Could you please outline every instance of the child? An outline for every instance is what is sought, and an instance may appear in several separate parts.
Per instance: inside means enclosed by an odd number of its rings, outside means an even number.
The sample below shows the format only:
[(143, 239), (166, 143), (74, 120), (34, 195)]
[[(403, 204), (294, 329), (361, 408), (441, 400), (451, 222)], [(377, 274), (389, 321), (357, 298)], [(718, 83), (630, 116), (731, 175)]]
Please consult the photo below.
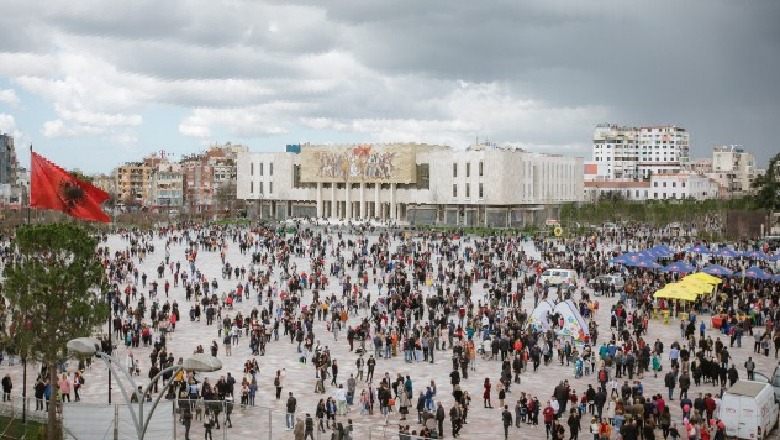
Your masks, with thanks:
[(680, 435), (678, 429), (676, 428), (676, 424), (673, 424), (670, 428), (669, 433), (672, 440), (676, 440), (680, 438)]

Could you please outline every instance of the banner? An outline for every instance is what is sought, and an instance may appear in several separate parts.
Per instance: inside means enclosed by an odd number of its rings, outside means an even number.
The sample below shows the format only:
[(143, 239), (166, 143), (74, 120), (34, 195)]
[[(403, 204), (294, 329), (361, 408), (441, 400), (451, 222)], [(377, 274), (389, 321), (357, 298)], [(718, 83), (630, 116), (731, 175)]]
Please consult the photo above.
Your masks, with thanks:
[(416, 183), (416, 159), (414, 146), (410, 144), (396, 144), (394, 145), (302, 146), (301, 151), (301, 181), (306, 183), (327, 182), (336, 183), (345, 182), (368, 183), (400, 183), (405, 184)]

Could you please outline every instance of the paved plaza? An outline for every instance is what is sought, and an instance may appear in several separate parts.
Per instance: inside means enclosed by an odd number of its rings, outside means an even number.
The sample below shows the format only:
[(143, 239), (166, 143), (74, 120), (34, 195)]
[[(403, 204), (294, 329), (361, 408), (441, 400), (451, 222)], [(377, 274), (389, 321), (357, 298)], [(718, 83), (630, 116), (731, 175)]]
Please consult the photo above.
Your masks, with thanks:
[[(245, 361), (257, 358), (260, 368), (257, 376), (259, 388), (254, 408), (237, 405), (233, 415), (233, 427), (227, 429), (227, 438), (261, 438), (292, 439), (294, 435), (284, 427), (284, 399), (290, 391), (298, 398), (298, 418), (308, 413), (314, 416), (317, 400), (334, 394), (335, 389), (326, 380), (326, 394), (314, 394), (315, 373), (311, 364), (300, 364), (296, 345), (283, 335), (267, 344), (264, 356), (253, 356), (249, 347), (249, 338), (242, 335), (239, 345), (232, 348), (232, 356), (226, 356), (215, 325), (207, 326), (205, 320), (191, 322), (188, 315), (190, 305), (185, 299), (184, 286), (173, 287), (172, 274), (166, 269), (164, 277), (171, 282), (169, 302), (178, 301), (181, 318), (167, 340), (169, 349), (177, 359), (192, 354), (198, 344), (207, 349), (214, 339), (220, 344), (219, 357), (224, 365), (222, 372), (198, 375), (199, 380), (208, 376), (212, 383), (229, 372), (235, 377), (239, 390)], [(475, 369), (460, 384), (472, 397), (467, 424), (461, 432), (461, 439), (504, 439), (497, 394), (493, 393), (493, 409), (481, 408), (484, 378), (497, 382), (500, 376), (500, 362), (484, 360), (478, 355)], [(378, 381), (387, 371), (393, 379), (397, 373), (411, 376), (414, 386), (413, 406), (419, 391), (434, 380), (438, 388), (436, 399), (449, 409), (453, 401), (449, 375), (452, 368), (452, 351), (435, 351), (433, 363), (424, 362), (406, 363), (402, 353), (391, 359), (377, 358), (376, 375)], [(520, 385), (514, 383), (506, 400), (514, 415), (514, 403), (522, 391), (538, 397), (542, 405), (548, 400), (558, 382), (567, 379), (579, 397), (591, 383), (596, 387), (597, 379), (595, 373), (575, 379), (574, 366), (562, 366), (555, 358), (550, 365), (535, 373), (529, 370), (523, 373)], [(326, 322), (314, 319), (316, 338), (328, 347), (340, 366), (339, 381), (344, 384), (351, 373), (356, 373), (356, 355), (349, 351), (345, 328), (336, 338), (326, 330)], [(360, 415), (356, 404), (347, 415), (355, 424), (355, 439), (397, 437), (400, 414), (394, 412), (387, 425), (378, 410), (372, 415)], [(85, 372), (85, 383), (81, 389), (82, 402), (68, 404), (85, 406), (108, 403), (108, 370), (102, 362), (94, 362)], [(743, 365), (748, 356), (754, 356), (757, 371), (770, 377), (778, 360), (753, 353), (752, 337), (745, 335), (743, 347), (730, 349), (741, 378), (746, 376)], [(238, 281), (223, 279), (219, 252), (198, 251), (196, 266), (209, 280), (218, 279), (219, 293), (235, 287)], [(644, 338), (649, 344), (659, 338), (667, 348), (680, 337), (679, 321), (673, 320), (668, 325), (657, 319), (650, 322), (648, 333)], [(610, 336), (610, 308), (619, 298), (596, 297), (599, 304), (595, 317), (599, 327), (599, 337), (595, 349)], [(165, 238), (154, 237), (154, 251), (140, 264), (139, 272), (148, 274), (150, 283), (155, 278), (157, 266), (164, 260)], [(545, 436), (544, 424), (537, 426), (524, 425), (520, 428), (510, 427), (510, 439), (539, 439)], [(252, 267), (251, 251), (242, 256), (236, 243), (228, 241), (226, 260), (236, 267)], [(667, 391), (663, 386), (663, 373), (654, 379), (651, 371), (641, 379), (645, 396), (661, 393), (666, 399)], [(257, 306), (257, 291), (251, 291), (248, 300), (235, 304), (232, 310), (223, 310), (223, 316), (234, 317), (239, 311), (246, 317)], [(151, 348), (132, 348), (143, 376), (137, 379), (145, 383), (144, 373), (148, 371)], [(20, 395), (22, 379), (18, 362), (13, 368), (5, 360), (0, 371), (11, 373), (15, 395)], [(273, 378), (276, 371), (283, 368), (287, 371), (281, 401), (274, 398)], [(184, 245), (171, 245), (170, 260), (182, 262), (182, 270), (187, 270)], [(113, 234), (104, 244), (114, 251), (127, 249), (130, 243)], [(300, 271), (309, 272), (309, 259), (292, 256), (291, 261)], [(720, 388), (705, 385), (692, 387), (689, 393), (693, 398), (700, 392), (718, 392)], [(673, 420), (681, 425), (681, 411), (676, 399), (666, 403), (671, 407)], [(321, 298), (335, 294), (340, 297), (342, 288), (332, 280)], [(203, 424), (193, 420), (191, 438), (203, 439)], [(539, 259), (540, 255), (531, 242), (524, 242), (523, 249), (531, 258)], [(583, 414), (581, 437), (593, 438), (588, 429), (590, 417)], [(368, 314), (365, 308), (357, 315), (350, 314), (348, 324), (354, 326)], [(473, 300), (484, 298), (485, 291), (481, 282), (474, 285)], [(123, 362), (129, 349), (118, 340), (116, 356)], [(30, 396), (38, 367), (30, 365), (28, 378)], [(532, 295), (526, 294), (523, 308), (530, 313), (534, 307)], [(700, 317), (707, 323), (707, 335), (722, 336), (710, 326), (710, 315)], [(414, 408), (406, 423), (419, 430)], [(311, 304), (312, 291), (306, 288), (302, 304)], [(378, 296), (376, 284), (368, 283), (372, 299)], [(113, 402), (121, 402), (122, 398), (114, 383)], [(666, 350), (662, 360), (665, 373), (670, 366)], [(445, 438), (451, 438), (448, 418), (445, 422)], [(184, 439), (183, 428), (178, 425), (176, 438)], [(163, 304), (166, 299), (161, 287), (158, 299)], [(358, 383), (355, 400), (365, 386)], [(223, 432), (214, 430), (214, 438), (222, 438)], [(71, 372), (76, 368), (75, 362), (69, 362), (68, 367)], [(281, 270), (277, 270), (271, 280), (278, 280)], [(344, 240), (354, 240), (354, 236), (344, 234)], [(377, 234), (367, 236), (373, 243), (377, 238)], [(334, 257), (328, 254), (326, 268)], [(329, 433), (315, 438), (331, 438)], [(428, 295), (428, 287), (422, 286), (424, 293)], [(464, 245), (465, 237), (457, 241)]]

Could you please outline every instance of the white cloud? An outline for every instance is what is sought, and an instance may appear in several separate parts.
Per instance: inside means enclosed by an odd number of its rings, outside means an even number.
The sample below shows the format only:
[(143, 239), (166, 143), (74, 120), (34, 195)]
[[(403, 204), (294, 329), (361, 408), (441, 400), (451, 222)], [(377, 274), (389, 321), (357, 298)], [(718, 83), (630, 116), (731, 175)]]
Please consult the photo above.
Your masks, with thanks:
[(8, 104), (14, 106), (20, 103), (20, 101), (16, 94), (14, 89), (6, 89), (4, 90), (0, 90), (0, 103)]
[[(489, 8), (470, 2), (382, 0), (366, 4), (336, 0), (325, 7), (314, 1), (251, 0), (167, 2), (148, 0), (109, 4), (96, 0), (78, 2), (7, 0), (0, 20), (0, 79), (8, 79), (16, 90), (0, 92), (0, 102), (13, 103), (22, 90), (41, 98), (55, 114), (40, 128), (47, 137), (95, 136), (119, 144), (135, 144), (150, 107), (167, 108), (184, 115), (177, 123), (180, 135), (204, 140), (219, 132), (250, 138), (289, 133), (299, 140), (296, 130), (338, 132), (379, 140), (412, 140), (465, 146), (477, 136), (541, 148), (575, 151), (574, 145), (587, 145), (594, 123), (608, 121), (639, 123), (662, 120), (688, 126), (690, 119), (755, 138), (754, 145), (773, 145), (770, 141), (757, 142), (780, 109), (770, 73), (780, 69), (780, 57), (766, 56), (776, 44), (772, 18), (779, 5), (737, 7), (725, 0), (705, 9), (675, 5), (668, 32), (657, 33), (658, 8), (640, 4), (623, 5), (607, 0), (582, 8), (561, 0), (540, 3), (500, 2)], [(627, 53), (645, 53), (643, 68), (627, 73), (607, 64)], [(725, 34), (716, 31), (735, 17), (755, 32)], [(658, 38), (679, 48), (674, 54), (648, 50), (648, 41), (659, 47)], [(728, 109), (712, 117), (711, 109), (725, 102), (746, 109), (736, 115)], [(684, 26), (693, 18), (708, 25), (703, 30)], [(615, 39), (615, 29), (629, 25), (633, 32)], [(703, 144), (715, 142), (699, 133), (695, 137)], [(697, 64), (687, 63), (689, 54), (696, 54)], [(733, 86), (733, 77), (748, 79)]]
[(179, 132), (185, 136), (206, 139), (211, 137), (211, 130), (205, 121), (201, 121), (194, 117), (189, 117), (182, 122), (179, 126)]
[(126, 132), (124, 133), (120, 133), (110, 136), (109, 140), (113, 143), (124, 146), (128, 146), (135, 145), (138, 141), (138, 136), (133, 133)]
[(17, 130), (16, 123), (14, 116), (0, 113), (0, 133), (12, 133)]

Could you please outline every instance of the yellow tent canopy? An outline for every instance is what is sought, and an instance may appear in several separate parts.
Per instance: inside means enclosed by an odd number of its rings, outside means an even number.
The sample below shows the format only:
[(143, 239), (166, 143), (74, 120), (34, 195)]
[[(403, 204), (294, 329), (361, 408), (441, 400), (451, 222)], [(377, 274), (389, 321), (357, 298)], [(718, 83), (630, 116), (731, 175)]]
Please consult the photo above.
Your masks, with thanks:
[(714, 284), (719, 284), (723, 281), (721, 279), (703, 272), (696, 272), (684, 278), (690, 278), (697, 279), (706, 283), (716, 285)]
[(679, 283), (673, 283), (667, 285), (663, 288), (654, 293), (653, 297), (658, 298), (673, 299), (680, 300), (693, 301), (697, 298), (697, 294), (693, 292), (684, 286), (680, 286)]
[(694, 291), (699, 294), (711, 293), (713, 290), (713, 285), (700, 280), (696, 278), (686, 277), (681, 280), (679, 284), (689, 287), (689, 291), (690, 290)]

